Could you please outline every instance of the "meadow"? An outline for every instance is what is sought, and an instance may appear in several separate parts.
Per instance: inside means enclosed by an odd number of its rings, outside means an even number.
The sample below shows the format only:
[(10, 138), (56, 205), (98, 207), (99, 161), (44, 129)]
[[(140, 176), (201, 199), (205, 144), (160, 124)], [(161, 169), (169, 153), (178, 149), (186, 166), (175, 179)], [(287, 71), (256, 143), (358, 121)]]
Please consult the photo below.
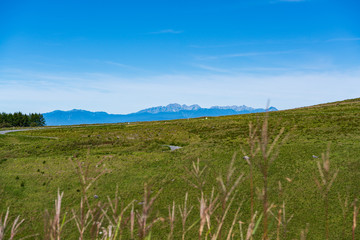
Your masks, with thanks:
[[(356, 227), (359, 205), (356, 199), (360, 198), (360, 98), (277, 112), (166, 121), (71, 126), (63, 127), (46, 127), (39, 130), (12, 133), (0, 136), (0, 211), (2, 221), (8, 208), (10, 213), (5, 239), (10, 237), (12, 223), (18, 215), (25, 220), (18, 228), (15, 239), (27, 236), (31, 239), (86, 239), (293, 239), (360, 239), (360, 230)], [(61, 212), (55, 212), (54, 199), (61, 201)], [(172, 152), (167, 145), (183, 147)]]

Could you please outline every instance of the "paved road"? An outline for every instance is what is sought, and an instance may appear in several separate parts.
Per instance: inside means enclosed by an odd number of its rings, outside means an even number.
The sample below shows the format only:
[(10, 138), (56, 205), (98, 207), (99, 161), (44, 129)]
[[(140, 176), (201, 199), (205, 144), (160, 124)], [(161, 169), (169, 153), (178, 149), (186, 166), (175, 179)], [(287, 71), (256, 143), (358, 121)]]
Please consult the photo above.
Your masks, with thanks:
[(17, 132), (24, 131), (35, 130), (33, 129), (19, 129), (15, 130), (6, 130), (0, 131), (0, 134), (5, 134), (13, 132)]
[[(29, 131), (35, 130), (39, 130), (42, 128), (33, 128), (31, 129), (22, 129), (10, 130), (6, 130), (0, 131), (0, 136), (2, 133), (2, 135), (13, 132)], [(36, 138), (40, 138), (55, 139), (59, 139), (58, 137), (54, 137), (40, 136), (29, 136), (23, 135), (23, 136)]]

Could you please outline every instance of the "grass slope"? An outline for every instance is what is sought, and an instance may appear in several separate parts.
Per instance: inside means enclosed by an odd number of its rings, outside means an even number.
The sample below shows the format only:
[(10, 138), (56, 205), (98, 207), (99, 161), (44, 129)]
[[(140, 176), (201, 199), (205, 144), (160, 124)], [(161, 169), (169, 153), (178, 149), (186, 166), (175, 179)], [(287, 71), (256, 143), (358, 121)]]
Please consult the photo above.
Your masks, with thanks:
[[(52, 209), (58, 187), (65, 192), (63, 201), (64, 211), (70, 212), (72, 208), (77, 208), (81, 197), (79, 179), (68, 157), (74, 157), (75, 161), (96, 162), (106, 155), (105, 166), (111, 171), (99, 179), (90, 190), (91, 195), (98, 195), (99, 199), (91, 199), (91, 202), (106, 201), (106, 196), (113, 196), (117, 185), (123, 202), (128, 203), (134, 199), (141, 201), (143, 192), (143, 182), (153, 185), (153, 191), (164, 188), (155, 204), (155, 214), (167, 216), (168, 207), (174, 200), (178, 205), (183, 201), (185, 192), (189, 192), (190, 203), (197, 207), (198, 203), (198, 191), (190, 186), (184, 179), (188, 176), (183, 167), (191, 167), (191, 162), (201, 158), (201, 165), (207, 165), (205, 192), (210, 193), (212, 186), (217, 186), (216, 179), (220, 174), (224, 175), (234, 152), (239, 153), (235, 163), (236, 173), (244, 172), (246, 177), (239, 186), (237, 202), (244, 201), (240, 214), (241, 221), (248, 222), (250, 217), (249, 165), (242, 159), (240, 145), (248, 151), (248, 124), (262, 121), (264, 113), (221, 117), (125, 124), (94, 125), (51, 128), (46, 128), (37, 131), (19, 132), (0, 136), (0, 212), (4, 212), (8, 206), (13, 215), (20, 215), (26, 220), (21, 235), (26, 235), (43, 232), (43, 217), (45, 209)], [(270, 168), (269, 177), (269, 200), (279, 206), (285, 200), (287, 215), (295, 214), (287, 228), (286, 239), (298, 238), (300, 231), (309, 223), (308, 239), (324, 239), (324, 219), (323, 200), (314, 181), (318, 174), (316, 162), (312, 155), (320, 156), (331, 142), (331, 169), (339, 169), (339, 173), (329, 194), (329, 211), (330, 239), (351, 239), (351, 227), (352, 223), (351, 206), (344, 217), (338, 198), (345, 199), (347, 196), (350, 202), (360, 195), (360, 127), (359, 123), (360, 111), (360, 98), (285, 111), (272, 112), (269, 115), (269, 129), (274, 137), (283, 126), (286, 132), (291, 132), (289, 141), (281, 147), (279, 155)], [(160, 226), (153, 229), (154, 239), (164, 239), (168, 229)], [(75, 224), (65, 230), (65, 239), (76, 239)], [(261, 173), (256, 169), (254, 179), (256, 187), (262, 189)], [(165, 145), (183, 146), (180, 150), (172, 151)], [(261, 210), (261, 201), (256, 198), (255, 209)], [(194, 221), (199, 217), (195, 210), (189, 218)], [(178, 222), (175, 229), (176, 237), (182, 225)], [(276, 221), (272, 218), (270, 225), (274, 232)], [(198, 234), (194, 231), (188, 234), (190, 240)], [(283, 189), (280, 195), (278, 188), (279, 180)], [(356, 231), (357, 240), (360, 236), (360, 230)], [(136, 208), (142, 207), (137, 203)]]

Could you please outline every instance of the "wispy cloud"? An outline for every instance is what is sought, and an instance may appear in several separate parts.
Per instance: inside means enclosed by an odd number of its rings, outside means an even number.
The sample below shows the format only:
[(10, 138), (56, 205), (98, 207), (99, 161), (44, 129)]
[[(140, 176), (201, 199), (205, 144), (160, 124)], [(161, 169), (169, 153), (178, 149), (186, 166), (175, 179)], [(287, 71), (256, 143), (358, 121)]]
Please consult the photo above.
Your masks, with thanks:
[(215, 67), (210, 66), (201, 64), (193, 64), (194, 67), (200, 68), (202, 69), (211, 71), (216, 72), (226, 73), (230, 72), (229, 70)]
[(208, 48), (222, 48), (233, 47), (238, 46), (243, 44), (236, 43), (238, 44), (227, 44), (211, 45), (199, 45), (193, 44), (188, 46), (188, 47), (193, 48), (205, 49)]
[(179, 34), (184, 32), (181, 30), (165, 29), (163, 30), (152, 32), (149, 33), (152, 34), (168, 34), (166, 33), (171, 34)]
[(105, 61), (106, 64), (108, 64), (116, 66), (127, 69), (132, 70), (139, 70), (141, 69), (132, 66), (116, 62), (110, 61)]
[(284, 72), (289, 71), (294, 69), (282, 67), (248, 67), (246, 68), (241, 68), (237, 69), (237, 71), (242, 72)]
[(199, 60), (210, 60), (227, 58), (246, 57), (257, 56), (268, 55), (272, 55), (287, 54), (294, 53), (298, 51), (299, 50), (291, 50), (287, 51), (278, 51), (260, 52), (250, 52), (240, 53), (228, 54), (216, 56), (202, 56), (196, 58)]
[(354, 37), (352, 38), (337, 38), (326, 40), (329, 42), (344, 41), (360, 41), (360, 37)]

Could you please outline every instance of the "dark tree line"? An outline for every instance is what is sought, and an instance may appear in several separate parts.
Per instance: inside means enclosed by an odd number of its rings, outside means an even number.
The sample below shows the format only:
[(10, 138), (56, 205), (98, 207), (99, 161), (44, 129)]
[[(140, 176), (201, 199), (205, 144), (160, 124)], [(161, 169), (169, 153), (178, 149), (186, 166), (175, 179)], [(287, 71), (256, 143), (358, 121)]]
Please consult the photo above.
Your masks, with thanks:
[(17, 112), (13, 113), (1, 113), (0, 116), (0, 128), (3, 127), (33, 127), (44, 126), (45, 124), (45, 120), (42, 114), (35, 113), (25, 114), (24, 114), (20, 112)]

